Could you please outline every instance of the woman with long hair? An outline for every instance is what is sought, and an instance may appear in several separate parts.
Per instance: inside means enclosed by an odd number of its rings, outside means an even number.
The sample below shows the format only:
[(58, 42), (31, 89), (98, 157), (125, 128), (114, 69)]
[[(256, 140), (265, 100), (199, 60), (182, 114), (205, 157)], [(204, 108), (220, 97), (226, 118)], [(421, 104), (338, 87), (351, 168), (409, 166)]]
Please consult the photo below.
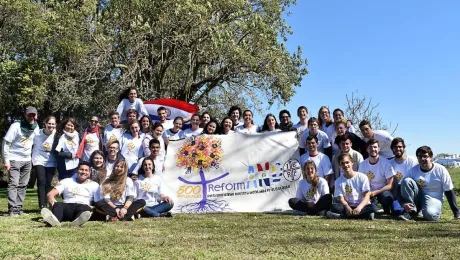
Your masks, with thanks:
[(201, 122), (199, 127), (205, 129), (206, 125), (210, 122), (212, 118), (209, 112), (203, 112), (201, 115)]
[(213, 135), (218, 134), (220, 130), (219, 124), (217, 120), (213, 118), (211, 118), (209, 122), (206, 124), (204, 129), (203, 130), (202, 134)]
[(90, 173), (90, 179), (100, 184), (104, 181), (105, 181), (108, 175), (107, 172), (107, 168), (105, 162), (106, 162), (104, 153), (99, 150), (95, 150), (92, 154), (90, 158), (90, 166), (91, 164)]
[(138, 116), (140, 117), (144, 115), (148, 115), (148, 113), (144, 105), (142, 100), (139, 98), (137, 98), (138, 94), (137, 89), (133, 87), (129, 87), (121, 94), (119, 98), (120, 102), (117, 108), (117, 112), (119, 113), (121, 117), (121, 121), (123, 121), (127, 120), (126, 114), (129, 109), (133, 109), (137, 111), (138, 112)]
[(89, 122), (89, 127), (84, 130), (77, 153), (77, 157), (86, 162), (90, 162), (90, 157), (93, 152), (97, 150), (102, 150), (102, 136), (101, 132), (99, 128), (99, 120), (97, 116), (92, 116)]
[(143, 200), (146, 205), (143, 209), (144, 215), (151, 217), (172, 217), (172, 215), (169, 211), (173, 208), (174, 203), (172, 199), (168, 196), (162, 193), (162, 178), (161, 174), (157, 174), (156, 171), (154, 161), (152, 158), (147, 157), (142, 161), (143, 174), (139, 176), (139, 179), (135, 181), (135, 185), (137, 192), (137, 199)]
[(267, 115), (264, 121), (264, 123), (261, 132), (277, 132), (282, 131), (279, 129), (279, 125), (274, 115), (270, 113), (270, 114)]
[(235, 128), (235, 132), (245, 133), (249, 134), (253, 134), (259, 132), (259, 127), (253, 123), (253, 113), (249, 110), (245, 110), (243, 113), (243, 124), (238, 126)]
[(54, 154), (52, 151), (52, 145), (53, 145), (56, 133), (56, 118), (52, 116), (48, 116), (44, 121), (45, 127), (39, 131), (39, 134), (34, 136), (33, 144), (32, 157), (32, 161), (35, 171), (37, 178), (37, 188), (38, 200), (40, 209), (46, 207), (46, 195), (51, 189), (51, 183), (55, 173), (56, 165), (56, 159)]
[(220, 132), (221, 135), (226, 135), (230, 133), (234, 133), (233, 128), (233, 123), (232, 119), (228, 116), (225, 116), (227, 117), (224, 117), (220, 125), (221, 125)]
[(145, 201), (141, 199), (134, 201), (136, 195), (136, 191), (132, 180), (127, 177), (128, 165), (126, 161), (122, 160), (117, 160), (114, 170), (110, 177), (103, 182), (100, 189), (100, 195), (103, 198), (95, 203), (95, 207), (106, 214), (106, 221), (113, 222), (120, 220), (134, 220), (133, 216), (140, 209), (145, 206)]
[(59, 133), (56, 136), (55, 141), (53, 145), (56, 158), (57, 165), (58, 175), (59, 180), (72, 177), (76, 171), (77, 166), (78, 168), (79, 160), (77, 154), (79, 147), (80, 141), (80, 137), (77, 130), (79, 127), (74, 118), (66, 118), (62, 123)]
[(335, 127), (331, 118), (331, 116), (329, 108), (325, 106), (323, 106), (318, 110), (319, 129), (327, 134), (330, 142), (333, 141), (335, 133)]
[(295, 210), (292, 214), (301, 215), (316, 215), (325, 216), (327, 211), (330, 210), (332, 200), (332, 196), (329, 192), (329, 187), (327, 181), (323, 178), (318, 176), (316, 166), (313, 161), (307, 161), (303, 167), (303, 179), (300, 180), (296, 195), (296, 198), (291, 198), (288, 202), (291, 208)]
[(128, 173), (132, 173), (132, 171), (137, 165), (139, 158), (143, 157), (142, 143), (143, 139), (139, 132), (140, 132), (140, 126), (139, 121), (134, 119), (128, 126), (129, 131), (128, 131), (122, 136), (121, 149), (121, 153), (125, 158), (128, 165)]
[(151, 119), (150, 116), (146, 115), (145, 115), (141, 117), (139, 121), (140, 121), (141, 125), (141, 129), (140, 131), (145, 134), (150, 133), (152, 129), (153, 124)]

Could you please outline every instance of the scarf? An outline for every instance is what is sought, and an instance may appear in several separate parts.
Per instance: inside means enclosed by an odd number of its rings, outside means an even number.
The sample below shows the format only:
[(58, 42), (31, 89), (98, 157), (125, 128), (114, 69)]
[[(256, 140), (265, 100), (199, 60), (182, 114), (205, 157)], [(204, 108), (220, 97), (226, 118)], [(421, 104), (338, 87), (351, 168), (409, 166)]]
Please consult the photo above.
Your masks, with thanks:
[(23, 135), (28, 136), (33, 133), (35, 129), (38, 125), (36, 121), (32, 124), (30, 124), (27, 120), (23, 119), (20, 122), (20, 128)]
[(97, 135), (99, 139), (99, 143), (100, 145), (102, 144), (99, 131), (99, 126), (95, 126), (97, 127), (90, 129), (92, 128), (86, 128), (86, 129), (80, 143), (77, 154), (77, 158), (81, 158), (81, 157), (83, 153), (84, 147), (86, 143), (86, 137), (88, 133), (97, 133)]

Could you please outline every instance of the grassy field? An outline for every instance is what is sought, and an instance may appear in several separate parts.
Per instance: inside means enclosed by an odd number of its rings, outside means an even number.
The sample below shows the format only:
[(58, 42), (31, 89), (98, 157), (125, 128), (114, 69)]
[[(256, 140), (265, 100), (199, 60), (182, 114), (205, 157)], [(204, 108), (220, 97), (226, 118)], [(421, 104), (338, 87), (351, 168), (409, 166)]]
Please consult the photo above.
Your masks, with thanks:
[[(197, 259), (345, 259), (395, 258), (400, 259), (458, 259), (460, 255), (460, 221), (452, 220), (452, 214), (446, 202), (441, 223), (430, 223), (422, 221), (410, 222), (403, 222), (390, 219), (379, 219), (375, 221), (351, 221), (322, 219), (318, 217), (298, 217), (287, 215), (245, 214), (177, 214), (171, 219), (140, 219), (133, 222), (106, 223), (102, 222), (90, 222), (79, 228), (72, 228), (66, 225), (60, 228), (47, 228), (39, 217), (35, 190), (30, 190), (27, 195), (26, 207), (31, 215), (17, 218), (0, 217), (0, 258), (13, 259), (146, 259), (175, 259), (180, 258)], [(4, 189), (0, 191), (0, 208), (5, 211), (7, 203)], [(460, 170), (451, 171), (456, 187), (460, 185)]]

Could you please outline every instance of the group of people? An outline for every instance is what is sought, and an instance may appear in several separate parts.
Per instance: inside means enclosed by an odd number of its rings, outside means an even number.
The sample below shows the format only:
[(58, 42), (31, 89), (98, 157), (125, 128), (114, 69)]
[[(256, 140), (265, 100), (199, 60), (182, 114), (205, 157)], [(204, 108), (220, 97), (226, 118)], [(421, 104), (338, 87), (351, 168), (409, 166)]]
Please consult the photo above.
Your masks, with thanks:
[[(10, 216), (24, 215), (23, 203), (31, 169), (35, 169), (38, 187), (38, 201), (43, 218), (49, 225), (57, 226), (63, 221), (70, 221), (72, 225), (81, 225), (98, 214), (107, 221), (131, 220), (137, 217), (170, 217), (174, 201), (161, 190), (165, 156), (169, 142), (201, 134), (214, 135), (227, 135), (235, 132), (249, 134), (283, 131), (296, 131), (303, 174), (296, 197), (288, 200), (296, 215), (322, 215), (332, 218), (362, 218), (373, 219), (380, 203), (384, 214), (392, 214), (407, 221), (419, 214), (428, 220), (439, 220), (445, 194), (456, 219), (460, 217), (450, 175), (444, 167), (433, 162), (433, 154), (430, 148), (425, 146), (419, 148), (416, 153), (417, 159), (406, 155), (404, 139), (394, 138), (386, 131), (373, 129), (368, 121), (364, 120), (358, 125), (363, 137), (358, 136), (352, 123), (344, 119), (344, 112), (336, 108), (331, 115), (328, 107), (321, 107), (317, 117), (308, 117), (308, 110), (304, 105), (297, 108), (298, 123), (294, 124), (289, 111), (283, 109), (277, 117), (268, 113), (261, 128), (254, 123), (252, 111), (233, 106), (222, 120), (218, 121), (206, 112), (185, 118), (177, 117), (171, 120), (167, 119), (167, 109), (163, 107), (157, 108), (158, 120), (153, 123), (135, 88), (129, 88), (122, 97), (118, 108), (109, 115), (110, 124), (101, 129), (98, 116), (91, 116), (86, 129), (80, 132), (78, 123), (72, 118), (63, 119), (59, 128), (55, 117), (49, 116), (44, 121), (44, 129), (39, 129), (37, 121), (37, 110), (33, 107), (27, 107), (23, 119), (12, 124), (3, 141), (3, 162), (9, 173), (8, 184), (8, 211)], [(59, 183), (51, 190), (51, 183), (57, 168)], [(63, 202), (55, 202), (58, 195), (63, 197)]]

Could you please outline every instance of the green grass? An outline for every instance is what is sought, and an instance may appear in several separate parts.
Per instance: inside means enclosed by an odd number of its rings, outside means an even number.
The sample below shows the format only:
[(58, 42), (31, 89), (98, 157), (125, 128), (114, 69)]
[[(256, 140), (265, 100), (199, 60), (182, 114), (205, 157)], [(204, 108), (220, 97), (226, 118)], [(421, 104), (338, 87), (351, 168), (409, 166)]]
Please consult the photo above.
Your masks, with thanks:
[[(329, 220), (316, 217), (298, 217), (286, 215), (244, 214), (177, 214), (171, 219), (142, 219), (131, 222), (106, 223), (102, 222), (90, 222), (79, 228), (72, 228), (66, 225), (60, 228), (46, 228), (38, 214), (36, 194), (34, 190), (29, 190), (25, 205), (31, 215), (18, 218), (0, 217), (0, 258), (59, 259), (167, 259), (171, 258), (200, 259), (220, 258), (231, 259), (379, 259), (384, 257), (388, 259), (458, 259), (460, 247), (460, 221), (452, 220), (452, 214), (446, 202), (444, 208), (442, 219), (439, 223), (430, 223), (422, 221), (404, 222), (387, 219), (379, 219), (375, 221), (362, 221)], [(451, 171), (456, 187), (460, 185), (460, 170)], [(6, 210), (5, 190), (0, 190), (0, 201), (1, 209)]]

